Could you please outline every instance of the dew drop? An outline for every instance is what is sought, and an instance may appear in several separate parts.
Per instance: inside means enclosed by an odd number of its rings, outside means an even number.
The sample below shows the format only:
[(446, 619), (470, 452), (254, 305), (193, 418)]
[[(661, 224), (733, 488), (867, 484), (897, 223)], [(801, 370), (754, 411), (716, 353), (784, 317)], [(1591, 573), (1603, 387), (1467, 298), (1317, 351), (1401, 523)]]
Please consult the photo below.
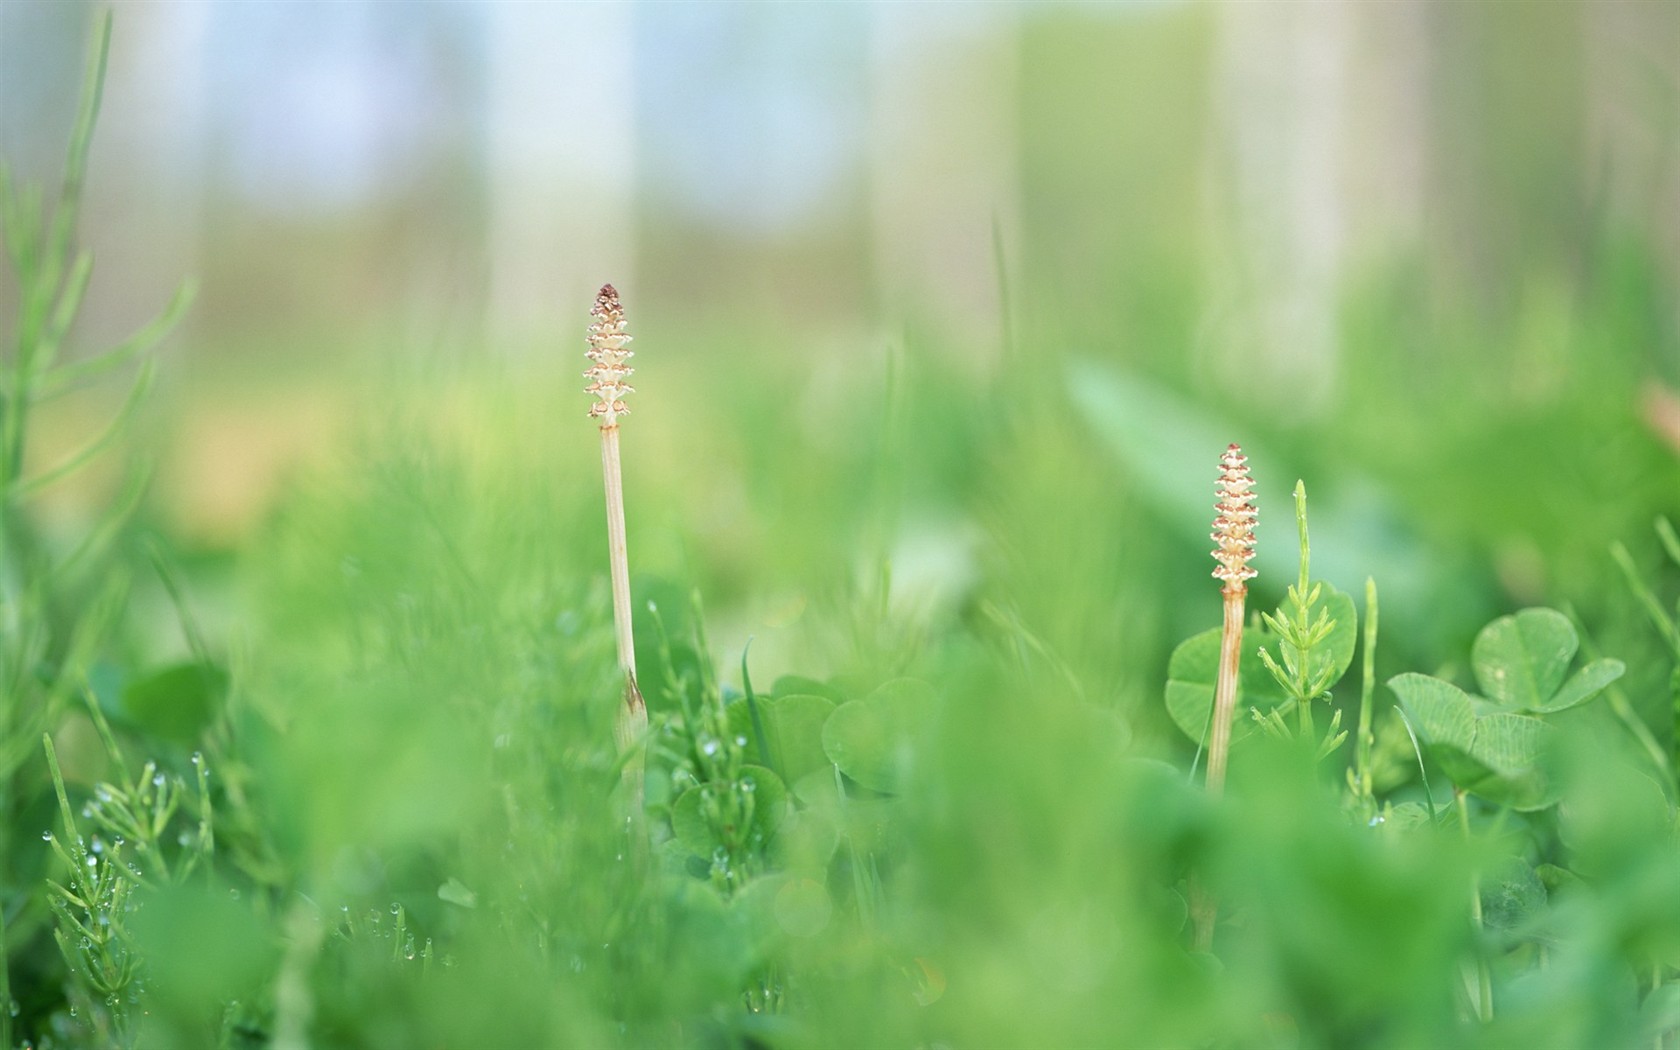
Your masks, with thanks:
[(160, 787), (164, 785), (165, 781), (165, 775), (161, 773), (157, 773), (152, 777), (151, 782), (154, 786)]
[(94, 868), (97, 866), (98, 860), (97, 856), (91, 854), (86, 857), (86, 865), (90, 868)]
[(49, 830), (45, 830), (42, 834), (43, 841), (51, 842), (53, 839), (53, 833)]
[(201, 752), (195, 752), (191, 755), (191, 762), (195, 767), (203, 765), (203, 757)]
[(390, 906), (390, 910), (391, 914), (396, 915), (400, 914), (402, 910), (400, 903), (394, 902)]
[(736, 735), (735, 742), (738, 747), (745, 747), (749, 743), (745, 735)]
[(717, 740), (712, 738), (707, 738), (701, 742), (700, 749), (703, 755), (712, 756), (716, 754), (719, 748), (719, 744)]
[(241, 896), (240, 891), (236, 888), (230, 888), (229, 893), (229, 898), (232, 900), (239, 900)]

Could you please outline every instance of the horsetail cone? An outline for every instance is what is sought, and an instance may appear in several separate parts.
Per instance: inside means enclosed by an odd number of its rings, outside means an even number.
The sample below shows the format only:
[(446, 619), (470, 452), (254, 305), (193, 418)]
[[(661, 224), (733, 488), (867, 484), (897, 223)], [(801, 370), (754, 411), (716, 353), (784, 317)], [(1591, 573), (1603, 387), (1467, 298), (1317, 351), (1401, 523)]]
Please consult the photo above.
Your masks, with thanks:
[(1218, 499), (1211, 537), (1217, 545), (1212, 554), (1218, 564), (1211, 575), (1225, 582), (1224, 591), (1246, 591), (1246, 581), (1257, 574), (1248, 563), (1254, 557), (1257, 514), (1252, 481), (1246, 458), (1237, 444), (1232, 443), (1221, 457), (1221, 472), (1217, 485)]
[[(619, 417), (629, 414), (623, 398), (635, 390), (627, 381), (633, 371), (626, 362), (634, 354), (626, 348), (632, 338), (625, 332), (626, 320), (616, 290), (609, 284), (602, 287), (591, 310), (586, 354), (592, 365), (583, 375), (591, 382), (583, 389), (597, 398), (588, 411), (589, 417), (600, 420), (614, 614), (619, 664), (626, 677), (623, 702), (614, 729), (620, 751), (634, 747), (648, 725), (645, 704), (637, 686), (619, 443)], [(641, 760), (638, 754), (625, 764), (625, 776), (638, 809), (641, 796)]]
[(617, 425), (618, 416), (630, 414), (622, 398), (635, 391), (627, 381), (634, 371), (627, 363), (633, 352), (626, 349), (632, 338), (625, 332), (626, 322), (617, 292), (610, 283), (602, 287), (591, 310), (592, 322), (588, 329), (588, 349), (585, 355), (593, 362), (592, 367), (582, 374), (591, 381), (584, 391), (596, 396), (597, 400), (589, 409), (589, 417), (600, 419), (603, 430)]

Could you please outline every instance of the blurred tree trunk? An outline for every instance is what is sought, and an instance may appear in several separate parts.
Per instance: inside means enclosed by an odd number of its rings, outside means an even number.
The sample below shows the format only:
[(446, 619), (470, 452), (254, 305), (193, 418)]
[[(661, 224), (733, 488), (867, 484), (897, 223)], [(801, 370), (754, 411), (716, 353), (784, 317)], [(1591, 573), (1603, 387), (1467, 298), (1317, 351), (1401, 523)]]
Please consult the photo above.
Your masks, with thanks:
[(1336, 314), (1339, 270), (1349, 236), (1350, 67), (1358, 5), (1341, 0), (1281, 4), (1238, 3), (1222, 5), (1217, 80), (1217, 146), (1212, 155), (1215, 205), (1229, 221), (1212, 224), (1213, 236), (1226, 250), (1214, 251), (1214, 285), (1220, 323), (1213, 347), (1216, 373), (1273, 404), (1306, 414), (1322, 406), (1335, 388), (1339, 366)]
[(600, 285), (611, 282), (622, 290), (634, 286), (635, 200), (633, 53), (633, 11), (630, 5), (506, 3), (487, 8), (486, 170), (489, 185), (490, 337), (505, 352), (529, 346), (550, 347), (556, 331), (581, 338), (583, 318)]
[(914, 4), (882, 4), (872, 10), (870, 192), (876, 297), (887, 320), (929, 324), (973, 352), (978, 363), (999, 346), (1002, 321), (994, 230), (1010, 252), (1019, 246), (1018, 102), (1015, 19), (1006, 7), (976, 18), (976, 9)]

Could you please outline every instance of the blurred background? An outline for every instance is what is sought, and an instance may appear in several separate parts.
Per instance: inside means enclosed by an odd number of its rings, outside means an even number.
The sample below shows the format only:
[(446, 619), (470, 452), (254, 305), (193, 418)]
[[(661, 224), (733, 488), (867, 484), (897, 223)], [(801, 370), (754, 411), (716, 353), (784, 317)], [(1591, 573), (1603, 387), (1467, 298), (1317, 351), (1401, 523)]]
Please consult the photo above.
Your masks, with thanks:
[[(610, 280), (623, 292), (641, 358), (631, 480), (645, 567), (684, 577), (711, 573), (727, 601), (763, 584), (778, 609), (809, 588), (798, 566), (814, 556), (850, 564), (853, 529), (882, 474), (900, 495), (880, 538), (902, 577), (931, 579), (935, 599), (989, 571), (975, 530), (1018, 546), (1098, 551), (1144, 507), (1138, 538), (1100, 572), (1127, 577), (1161, 554), (1199, 574), (1199, 538), (1218, 449), (1230, 438), (1253, 442), (1265, 506), (1287, 522), (1288, 485), (1305, 475), (1326, 488), (1324, 566), (1349, 592), (1384, 572), (1429, 624), (1428, 594), (1476, 580), (1459, 637), (1483, 610), (1590, 591), (1614, 541), (1673, 504), (1674, 405), (1665, 392), (1680, 366), (1680, 8), (1665, 2), (931, 3), (119, 2), (84, 235), (99, 258), (80, 337), (90, 347), (124, 335), (157, 311), (184, 277), (199, 295), (169, 347), (150, 426), (155, 518), (206, 550), (235, 549), (273, 505), (286, 477), (385, 402), (393, 372), (482, 367), (550, 406), (536, 435), (588, 454), (591, 438), (574, 385), (593, 289)], [(91, 22), (100, 6), (66, 0), (8, 0), (0, 7), (0, 148), (21, 178), (51, 181), (63, 158)], [(104, 497), (71, 489), (56, 496), (68, 521)], [(1113, 502), (1110, 516), (1059, 525), (1067, 509)], [(1272, 572), (1288, 578), (1293, 553), (1278, 548)], [(659, 505), (636, 508), (638, 476)], [(1035, 406), (1007, 426), (1012, 400)]]
[[(1499, 614), (1544, 603), (1574, 615), (1586, 657), (1620, 657), (1629, 671), (1581, 730), (1583, 778), (1605, 811), (1671, 784), (1678, 633), (1652, 628), (1680, 591), (1680, 543), (1667, 559), (1652, 525), (1680, 506), (1680, 5), (1672, 2), (584, 3), (0, 0), (0, 149), (11, 175), (55, 200), (93, 28), (109, 10), (115, 27), (81, 230), (97, 267), (64, 353), (83, 360), (147, 324), (187, 281), (197, 291), (136, 422), (89, 468), (32, 488), (119, 411), (135, 370), (36, 405), (18, 497), (1, 509), (6, 564), (63, 622), (8, 604), (7, 682), (46, 681), (38, 635), (70, 651), (26, 732), (0, 728), (0, 888), (29, 913), (6, 912), (26, 1032), (67, 1021), (44, 891), (56, 797), (32, 743), (51, 730), (74, 796), (98, 790), (107, 748), (80, 703), (109, 713), (128, 746), (193, 782), (201, 753), (214, 767), (219, 904), (257, 924), (178, 925), (150, 956), (180, 960), (181, 1028), (141, 1042), (181, 1046), (227, 972), (272, 989), (312, 984), (323, 1043), (410, 1046), (431, 1042), (586, 1045), (807, 1045), (1022, 1043), (1254, 1044), (1258, 1018), (1282, 1045), (1633, 1045), (1634, 972), (1660, 1031), (1672, 1026), (1675, 868), (1663, 833), (1630, 820), (1603, 866), (1627, 877), (1533, 920), (1507, 962), (1544, 980), (1498, 996), (1506, 1029), (1468, 1028), (1449, 991), (1473, 949), (1460, 899), (1473, 859), (1456, 835), (1376, 840), (1335, 813), (1341, 763), (1241, 762), (1225, 817), (1149, 756), (1192, 768), (1199, 750), (1163, 711), (1170, 653), (1221, 618), (1207, 540), (1220, 452), (1241, 441), (1258, 480), (1260, 548), (1249, 610), (1274, 609), (1297, 574), (1292, 488), (1303, 478), (1311, 504), (1312, 573), (1359, 599), (1374, 577), (1382, 605), (1372, 680), (1423, 671), (1462, 681), (1475, 632)], [(626, 879), (608, 723), (621, 685), (613, 654), (598, 438), (582, 388), (587, 309), (607, 281), (620, 289), (639, 356), (622, 449), (640, 681), (657, 726), (696, 728), (684, 704), (754, 683), (787, 699), (852, 701), (914, 676), (945, 698), (925, 749), (883, 729), (919, 779), (869, 806), (812, 864), (849, 918), (777, 955), (696, 879)], [(1182, 955), (1180, 877), (1207, 859), (1251, 905), (1248, 943), (1215, 971)], [(816, 994), (810, 1039), (740, 1014), (743, 983), (782, 956)], [(1375, 690), (1380, 799), (1439, 801), (1386, 690)], [(404, 978), (388, 916), (460, 958), (451, 985)], [(11, 269), (0, 258), (0, 352), (25, 343)], [(678, 780), (662, 729), (647, 796), (663, 822)], [(311, 963), (304, 928), (315, 902), (348, 917)], [(1530, 845), (1500, 814), (1532, 885), (1563, 849)], [(279, 1008), (275, 1045), (302, 1045), (306, 1000)], [(1352, 726), (1359, 694), (1350, 676), (1332, 698)], [(270, 1021), (260, 995), (240, 995), (260, 1036)]]

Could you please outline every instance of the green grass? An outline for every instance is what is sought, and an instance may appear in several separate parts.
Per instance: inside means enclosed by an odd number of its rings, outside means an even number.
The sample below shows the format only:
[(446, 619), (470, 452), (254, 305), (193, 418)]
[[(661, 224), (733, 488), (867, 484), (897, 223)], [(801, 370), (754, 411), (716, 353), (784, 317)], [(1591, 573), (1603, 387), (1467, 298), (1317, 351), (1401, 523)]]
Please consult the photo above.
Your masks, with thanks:
[[(801, 347), (743, 341), (733, 326), (685, 330), (686, 350), (638, 341), (638, 401), (622, 435), (640, 682), (650, 708), (646, 811), (627, 824), (612, 729), (619, 697), (597, 445), (580, 386), (583, 317), (552, 360), (381, 377), (329, 457), (301, 470), (226, 568), (119, 499), (74, 575), (52, 559), (85, 537), (48, 533), (18, 472), (5, 474), (0, 765), (0, 1046), (857, 1046), (862, 1045), (1671, 1046), (1680, 1038), (1680, 844), (1676, 838), (1674, 605), (1680, 568), (1652, 521), (1676, 514), (1674, 458), (1638, 417), (1638, 389), (1675, 343), (1654, 297), (1665, 276), (1652, 255), (1605, 235), (1598, 284), (1569, 294), (1543, 283), (1510, 326), (1440, 304), (1405, 270), (1375, 274), (1343, 301), (1346, 387), (1327, 411), (1261, 406), (1154, 348), (1191, 346), (1193, 321), (1169, 309), (1116, 316), (1025, 275), (1010, 288), (1016, 324), (996, 375), (952, 364), (962, 349), (925, 332), (813, 396)], [(1223, 797), (1202, 791), (1199, 749), (1220, 600), (1206, 548), (1219, 452), (1234, 438), (1250, 450), (1262, 517), (1237, 735)], [(21, 450), (48, 367), (37, 342), (10, 346), (4, 433)], [(15, 254), (55, 289), (20, 297), (41, 333), (74, 266), (67, 232), (60, 248)], [(1220, 902), (1212, 953), (1191, 951), (1190, 878)], [(1287, 511), (1297, 478), (1312, 494), (1310, 572)], [(1541, 341), (1553, 370), (1526, 371)]]

